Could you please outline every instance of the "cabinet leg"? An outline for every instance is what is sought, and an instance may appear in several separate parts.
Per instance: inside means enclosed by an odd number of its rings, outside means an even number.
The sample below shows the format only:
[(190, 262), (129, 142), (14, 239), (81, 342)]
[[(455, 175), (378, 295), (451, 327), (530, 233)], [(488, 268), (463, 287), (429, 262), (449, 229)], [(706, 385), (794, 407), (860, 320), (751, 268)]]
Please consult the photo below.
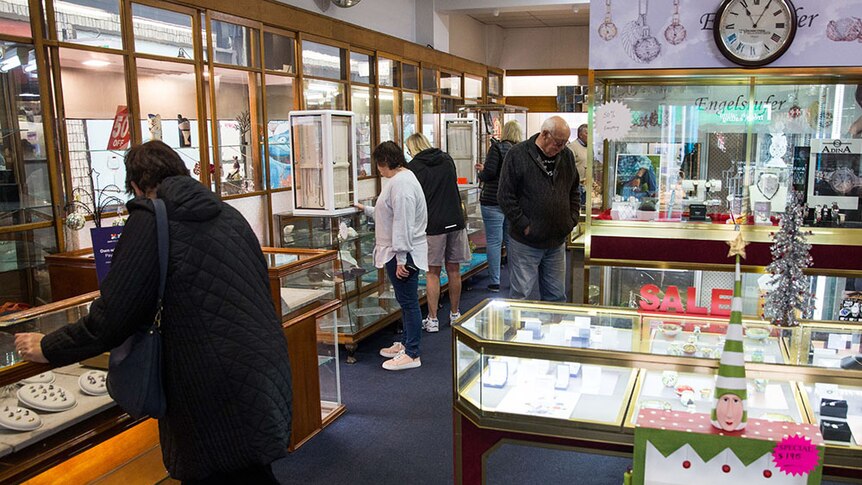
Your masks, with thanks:
[(358, 361), (355, 357), (355, 353), (357, 348), (357, 344), (345, 344), (345, 348), (347, 351), (346, 364), (354, 364)]

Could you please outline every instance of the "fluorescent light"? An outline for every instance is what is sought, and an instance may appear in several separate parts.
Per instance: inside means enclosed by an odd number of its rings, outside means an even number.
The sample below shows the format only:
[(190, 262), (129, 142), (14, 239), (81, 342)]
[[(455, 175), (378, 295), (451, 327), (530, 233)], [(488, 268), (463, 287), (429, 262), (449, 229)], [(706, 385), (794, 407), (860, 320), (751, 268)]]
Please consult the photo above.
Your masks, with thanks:
[(90, 60), (83, 61), (82, 64), (89, 67), (93, 67), (98, 68), (107, 66), (111, 64), (109, 61), (102, 60), (98, 59), (88, 59)]
[(28, 73), (31, 73), (37, 70), (37, 64), (34, 62), (30, 62), (24, 69), (24, 71)]
[(3, 60), (0, 64), (0, 70), (5, 72), (21, 66), (21, 61), (17, 55), (13, 55)]

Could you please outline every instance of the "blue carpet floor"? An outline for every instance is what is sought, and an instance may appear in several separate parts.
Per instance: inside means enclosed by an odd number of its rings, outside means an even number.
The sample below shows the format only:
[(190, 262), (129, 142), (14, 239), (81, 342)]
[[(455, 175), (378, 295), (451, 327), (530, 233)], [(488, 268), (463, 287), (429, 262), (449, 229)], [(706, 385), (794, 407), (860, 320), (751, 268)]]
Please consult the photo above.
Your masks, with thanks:
[[(452, 366), (451, 329), (448, 324), (448, 300), (444, 298), (444, 308), (440, 309), (441, 329), (437, 334), (422, 333), (422, 364), (421, 368), (399, 372), (388, 372), (379, 367), (385, 359), (378, 355), (379, 349), (390, 345), (397, 337), (394, 325), (363, 341), (356, 352), (358, 363), (351, 365), (345, 364), (343, 351), (341, 365), (342, 393), (347, 412), (298, 450), (274, 465), (275, 474), (283, 484), (375, 484), (444, 485), (453, 483), (452, 388)], [(488, 461), (487, 485), (521, 485), (567, 483), (590, 485), (619, 485), (631, 459), (542, 448), (505, 445), (492, 454)], [(465, 311), (486, 298), (507, 295), (508, 283), (504, 269), (501, 294), (487, 293), (488, 278), (484, 272), (468, 281), (462, 296), (461, 310)]]

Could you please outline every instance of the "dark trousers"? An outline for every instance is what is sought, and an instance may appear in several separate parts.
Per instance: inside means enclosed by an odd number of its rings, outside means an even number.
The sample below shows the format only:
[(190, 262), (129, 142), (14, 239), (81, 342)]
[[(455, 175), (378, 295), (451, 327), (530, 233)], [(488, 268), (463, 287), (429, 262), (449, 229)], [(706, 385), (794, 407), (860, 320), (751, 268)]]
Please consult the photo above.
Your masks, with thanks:
[(248, 484), (267, 484), (278, 485), (279, 483), (273, 473), (271, 465), (256, 465), (249, 467), (232, 471), (215, 474), (200, 480), (183, 480), (182, 485), (225, 485)]

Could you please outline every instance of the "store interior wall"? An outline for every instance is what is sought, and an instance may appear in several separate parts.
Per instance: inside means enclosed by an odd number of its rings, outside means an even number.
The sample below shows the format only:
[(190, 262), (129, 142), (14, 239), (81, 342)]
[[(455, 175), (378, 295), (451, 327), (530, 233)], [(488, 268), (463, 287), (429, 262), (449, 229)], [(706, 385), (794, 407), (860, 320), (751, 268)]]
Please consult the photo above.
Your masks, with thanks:
[(331, 18), (357, 25), (365, 28), (384, 33), (412, 42), (416, 42), (416, 16), (417, 4), (428, 0), (388, 0), (384, 1), (366, 0), (351, 8), (341, 8), (334, 5), (328, 0), (277, 0), (282, 3), (325, 15)]
[[(542, 28), (516, 28), (504, 30), (502, 53), (497, 66), (504, 69), (587, 69), (589, 58), (589, 27), (544, 27)], [(453, 52), (456, 56), (460, 54)]]

